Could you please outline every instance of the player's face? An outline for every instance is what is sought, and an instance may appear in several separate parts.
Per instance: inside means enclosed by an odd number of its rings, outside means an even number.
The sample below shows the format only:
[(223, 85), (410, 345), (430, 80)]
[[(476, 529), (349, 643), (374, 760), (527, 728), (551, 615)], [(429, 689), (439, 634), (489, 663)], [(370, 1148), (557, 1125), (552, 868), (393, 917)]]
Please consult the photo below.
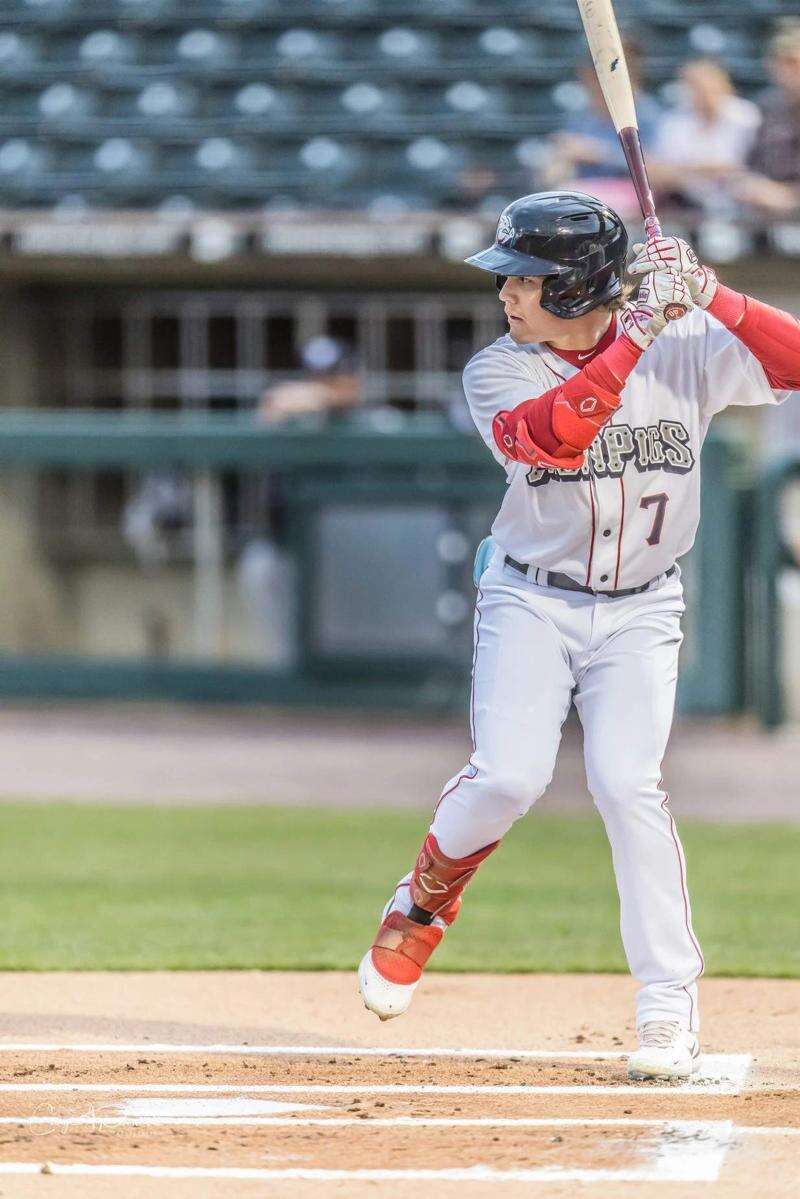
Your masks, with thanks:
[(521, 344), (546, 341), (556, 338), (563, 330), (565, 322), (542, 308), (540, 303), (543, 283), (543, 277), (508, 277), (499, 293), (499, 299), (503, 303), (509, 326), (509, 333), (513, 340)]

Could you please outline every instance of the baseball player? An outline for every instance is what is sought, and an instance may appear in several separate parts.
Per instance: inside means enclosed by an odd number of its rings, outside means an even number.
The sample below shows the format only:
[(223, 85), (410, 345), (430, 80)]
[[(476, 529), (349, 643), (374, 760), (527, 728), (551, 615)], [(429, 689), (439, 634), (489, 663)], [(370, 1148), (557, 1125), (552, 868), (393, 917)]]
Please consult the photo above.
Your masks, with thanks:
[(800, 384), (800, 326), (795, 318), (721, 285), (683, 240), (666, 236), (639, 247), (628, 271), (642, 282), (635, 300), (625, 298), (626, 232), (617, 214), (594, 197), (572, 192), (551, 192), (522, 197), (502, 211), (494, 245), (466, 261), (495, 275), (509, 332), (474, 356), (463, 373), (466, 396), (478, 431), (507, 474), (507, 494), (476, 560), (477, 595), (471, 709), (472, 754), (467, 765), (445, 786), (414, 868), (398, 885), (358, 973), (364, 1003), (383, 1020), (404, 1013), (432, 952), (459, 911), (465, 886), (514, 822), (525, 814), (550, 783), (565, 717), (574, 701), (583, 728), (586, 778), (610, 840), (621, 909), (621, 933), (630, 970), (640, 983), (636, 1012), (639, 1047), (628, 1060), (631, 1077), (686, 1078), (699, 1067), (697, 982), (704, 962), (692, 923), (683, 851), (661, 782), (661, 766), (673, 715), (683, 604), (678, 560), (693, 544), (699, 516), (701, 448), (712, 417), (728, 405), (777, 403)]

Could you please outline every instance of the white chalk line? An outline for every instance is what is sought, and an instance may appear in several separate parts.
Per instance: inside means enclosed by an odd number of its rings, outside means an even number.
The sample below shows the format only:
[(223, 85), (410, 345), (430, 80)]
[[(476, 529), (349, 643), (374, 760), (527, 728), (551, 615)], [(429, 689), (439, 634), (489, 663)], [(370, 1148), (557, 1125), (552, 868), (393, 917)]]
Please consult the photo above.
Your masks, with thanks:
[(714, 1094), (732, 1096), (740, 1093), (738, 1085), (713, 1081), (705, 1086), (695, 1083), (650, 1084), (646, 1083), (607, 1085), (474, 1084), (470, 1085), (435, 1084), (349, 1084), (343, 1083), (251, 1084), (87, 1083), (0, 1083), (0, 1094), (50, 1093), (187, 1095), (196, 1094), (221, 1095), (229, 1094), (244, 1095), (352, 1095), (535, 1096), (551, 1094), (584, 1095)]
[(756, 1136), (760, 1135), (767, 1136), (795, 1136), (800, 1135), (800, 1127), (776, 1126), (735, 1126), (735, 1133), (748, 1136)]
[[(616, 1118), (484, 1117), (423, 1117), (407, 1116), (367, 1118), (349, 1117), (216, 1116), (106, 1115), (99, 1111), (92, 1114), (77, 1116), (33, 1115), (0, 1117), (0, 1125), (69, 1127), (74, 1126), (116, 1127), (148, 1125), (163, 1126), (233, 1127), (248, 1126), (291, 1127), (357, 1127), (361, 1128), (418, 1127), (454, 1128), (463, 1127), (521, 1128), (572, 1127), (661, 1127), (686, 1123), (663, 1118), (641, 1119), (625, 1117)], [(721, 1122), (702, 1121), (693, 1123), (705, 1128)]]
[(263, 1094), (390, 1095), (443, 1095), (462, 1096), (477, 1095), (542, 1096), (546, 1095), (587, 1096), (697, 1095), (736, 1096), (741, 1093), (741, 1084), (712, 1081), (706, 1083), (694, 1081), (681, 1083), (621, 1083), (617, 1085), (524, 1084), (463, 1086), (430, 1084), (286, 1084), (271, 1085), (199, 1084), (0, 1084), (0, 1093), (63, 1093), (72, 1092), (122, 1094)]
[(210, 1045), (157, 1043), (150, 1044), (86, 1043), (50, 1043), (0, 1042), (0, 1053), (37, 1052), (171, 1054), (255, 1056), (404, 1057), (440, 1057), (536, 1060), (626, 1060), (630, 1051), (576, 1050), (544, 1050), (518, 1049), (384, 1047), (264, 1046), (241, 1044), (214, 1044)]

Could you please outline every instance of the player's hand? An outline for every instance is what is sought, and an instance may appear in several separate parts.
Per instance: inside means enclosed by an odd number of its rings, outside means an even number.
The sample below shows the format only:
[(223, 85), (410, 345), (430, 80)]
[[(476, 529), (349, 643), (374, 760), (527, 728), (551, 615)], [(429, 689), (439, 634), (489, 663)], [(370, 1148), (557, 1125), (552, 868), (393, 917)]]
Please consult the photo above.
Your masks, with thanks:
[(662, 270), (649, 267), (649, 272), (643, 279), (637, 295), (622, 308), (619, 318), (622, 329), (633, 342), (642, 349), (647, 349), (657, 335), (664, 329), (668, 322), (665, 310), (674, 305), (679, 305), (688, 312), (694, 305), (689, 287), (683, 276), (672, 270)]
[(718, 285), (715, 273), (711, 268), (701, 265), (693, 248), (681, 238), (663, 236), (633, 246), (635, 257), (628, 267), (628, 273), (635, 276), (647, 274), (651, 272), (671, 269), (682, 275), (688, 285), (694, 305), (706, 309), (713, 299)]

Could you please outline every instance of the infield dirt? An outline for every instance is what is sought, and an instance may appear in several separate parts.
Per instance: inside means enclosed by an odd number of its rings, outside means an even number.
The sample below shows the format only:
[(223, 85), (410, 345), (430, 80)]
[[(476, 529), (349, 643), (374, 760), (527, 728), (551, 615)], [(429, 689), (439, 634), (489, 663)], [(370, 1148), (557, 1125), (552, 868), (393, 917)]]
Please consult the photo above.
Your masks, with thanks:
[[(786, 1129), (800, 1130), (800, 982), (710, 979), (702, 984), (705, 1052), (753, 1055), (741, 1093), (628, 1085), (622, 1058), (591, 1060), (593, 1051), (619, 1052), (633, 1045), (632, 982), (618, 976), (540, 976), (430, 975), (406, 1018), (382, 1025), (360, 1006), (353, 976), (339, 973), (209, 973), (4, 975), (0, 1040), (0, 1163), (82, 1163), (89, 1166), (358, 1170), (461, 1169), (477, 1165), (499, 1170), (630, 1171), (658, 1152), (660, 1131), (636, 1121), (706, 1121), (732, 1125), (717, 1182), (453, 1182), (432, 1178), (421, 1185), (437, 1199), (493, 1193), (507, 1199), (584, 1195), (734, 1198), (800, 1195), (800, 1138)], [(185, 1179), (133, 1177), (66, 1177), (49, 1173), (0, 1178), (0, 1194), (18, 1197), (166, 1196), (286, 1196), (419, 1195), (420, 1181)], [(227, 1087), (246, 1104), (267, 1100), (281, 1124), (127, 1123), (132, 1095), (139, 1101), (153, 1086), (169, 1089)], [(611, 1126), (460, 1125), (459, 1120), (610, 1120)], [(363, 1048), (384, 1050), (470, 1048), (473, 1057), (361, 1055)], [(251, 1052), (254, 1047), (303, 1047), (305, 1052), (274, 1055)], [(550, 1051), (552, 1059), (518, 1058), (513, 1050)], [(197, 1047), (195, 1052), (164, 1052), (163, 1043)], [(386, 1122), (409, 1118), (445, 1124), (394, 1125)], [(226, 1052), (203, 1052), (203, 1046), (241, 1046)], [(457, 1093), (427, 1092), (429, 1086), (462, 1088)], [(480, 1049), (509, 1051), (501, 1058), (480, 1054)], [(80, 1052), (42, 1045), (85, 1046)], [(785, 1130), (773, 1134), (747, 1132), (767, 1128)], [(558, 1058), (558, 1051), (587, 1056)], [(365, 1093), (337, 1088), (370, 1087)]]

